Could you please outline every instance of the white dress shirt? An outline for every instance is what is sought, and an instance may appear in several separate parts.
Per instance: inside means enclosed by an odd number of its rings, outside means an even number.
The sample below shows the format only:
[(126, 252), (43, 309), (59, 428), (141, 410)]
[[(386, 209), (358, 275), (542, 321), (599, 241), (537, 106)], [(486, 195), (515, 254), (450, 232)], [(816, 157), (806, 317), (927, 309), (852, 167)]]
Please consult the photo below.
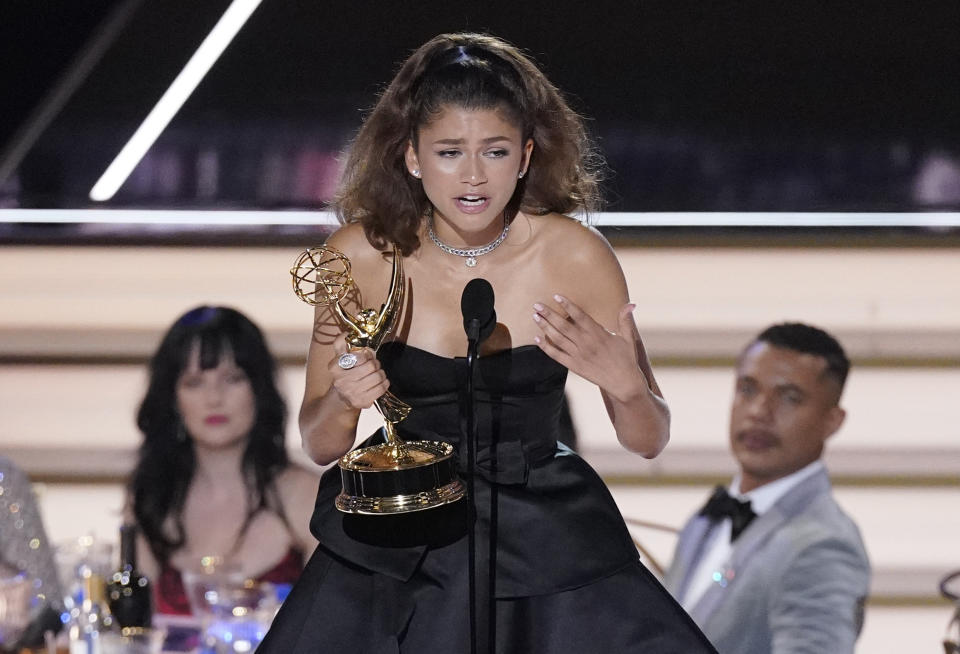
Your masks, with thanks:
[[(680, 600), (683, 607), (689, 612), (714, 583), (724, 583), (723, 572), (729, 565), (733, 546), (731, 542), (731, 519), (727, 517), (720, 521), (711, 528), (701, 557), (691, 576), (685, 592)], [(819, 459), (797, 471), (774, 481), (763, 485), (747, 493), (740, 493), (741, 478), (739, 474), (731, 481), (728, 491), (731, 496), (742, 501), (749, 500), (753, 511), (758, 516), (762, 515), (790, 490), (805, 479), (823, 469), (823, 463)]]

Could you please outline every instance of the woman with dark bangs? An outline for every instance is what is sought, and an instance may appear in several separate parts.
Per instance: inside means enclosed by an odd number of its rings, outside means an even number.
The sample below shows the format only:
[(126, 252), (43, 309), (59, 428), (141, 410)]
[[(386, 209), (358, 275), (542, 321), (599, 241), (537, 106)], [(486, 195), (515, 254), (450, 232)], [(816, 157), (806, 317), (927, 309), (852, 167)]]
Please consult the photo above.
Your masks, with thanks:
[(144, 437), (129, 488), (132, 515), (139, 532), (138, 565), (154, 583), (155, 611), (166, 614), (191, 614), (181, 572), (200, 570), (203, 557), (216, 557), (247, 577), (290, 585), (300, 576), (304, 559), (316, 544), (307, 527), (318, 483), (315, 475), (289, 462), (284, 445), (286, 406), (275, 385), (276, 365), (258, 327), (238, 311), (229, 308), (202, 306), (187, 312), (172, 325), (151, 360), (148, 389), (137, 415), (137, 424)]
[[(460, 308), (461, 293), (470, 279), (484, 277), (495, 290), (497, 325), (481, 347), (477, 373), (478, 450), (474, 497), (424, 511), (388, 516), (345, 515), (334, 508), (341, 481), (336, 468), (322, 477), (311, 527), (320, 544), (258, 651), (262, 653), (373, 652), (628, 652), (692, 654), (714, 651), (693, 622), (644, 567), (616, 505), (600, 478), (581, 458), (557, 441), (567, 371), (571, 371), (597, 384), (620, 442), (628, 450), (652, 459), (667, 445), (670, 419), (632, 316), (625, 277), (610, 246), (597, 231), (566, 215), (596, 208), (598, 160), (578, 116), (529, 58), (499, 38), (474, 34), (440, 35), (417, 49), (401, 68), (363, 124), (347, 156), (336, 207), (342, 226), (327, 241), (352, 261), (352, 276), (363, 296), (344, 299), (349, 313), (380, 304), (388, 297), (394, 248), (402, 258), (407, 290), (392, 342), (350, 353), (330, 307), (317, 307), (300, 422), (304, 448), (316, 463), (331, 464), (354, 446), (359, 413), (388, 389), (413, 409), (397, 427), (402, 438), (461, 442), (458, 403), (467, 345)], [(471, 599), (469, 529), (476, 534), (476, 595)], [(379, 432), (362, 444), (383, 442)]]

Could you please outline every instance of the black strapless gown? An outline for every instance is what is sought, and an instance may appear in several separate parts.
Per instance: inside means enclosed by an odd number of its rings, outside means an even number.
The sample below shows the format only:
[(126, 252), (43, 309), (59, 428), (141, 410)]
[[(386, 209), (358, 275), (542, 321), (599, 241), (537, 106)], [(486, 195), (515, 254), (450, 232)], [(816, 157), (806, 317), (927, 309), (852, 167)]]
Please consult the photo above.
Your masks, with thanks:
[[(692, 654), (715, 651), (690, 618), (642, 564), (616, 505), (601, 479), (581, 458), (556, 440), (567, 370), (534, 346), (526, 346), (479, 358), (476, 383), (478, 443), (475, 495), (476, 573), (479, 652), (487, 653), (492, 639), (498, 653), (603, 653)], [(470, 651), (467, 499), (427, 511), (395, 516), (346, 515), (336, 510), (333, 500), (340, 491), (339, 469), (333, 468), (323, 475), (310, 528), (320, 544), (273, 623), (259, 653), (457, 653)], [(383, 345), (378, 354), (395, 394), (414, 408), (398, 428), (405, 440), (444, 440), (462, 450), (459, 407), (467, 363), (394, 342)], [(379, 432), (362, 445), (380, 441)]]

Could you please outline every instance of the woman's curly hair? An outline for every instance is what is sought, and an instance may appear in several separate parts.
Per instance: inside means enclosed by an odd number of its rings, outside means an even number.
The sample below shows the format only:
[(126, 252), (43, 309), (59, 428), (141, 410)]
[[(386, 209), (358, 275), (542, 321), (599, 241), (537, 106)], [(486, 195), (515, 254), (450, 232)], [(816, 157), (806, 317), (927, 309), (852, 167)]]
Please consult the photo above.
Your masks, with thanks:
[(603, 163), (587, 134), (582, 120), (534, 63), (517, 48), (496, 37), (481, 34), (462, 33), (439, 35), (416, 50), (404, 63), (365, 120), (348, 151), (335, 208), (341, 223), (360, 222), (371, 245), (382, 250), (394, 243), (405, 257), (420, 247), (419, 233), (421, 222), (432, 208), (420, 181), (407, 173), (404, 156), (408, 143), (416, 145), (418, 129), (438, 116), (447, 107), (501, 110), (520, 128), (524, 140), (532, 138), (536, 148), (526, 175), (520, 181), (505, 211), (508, 222), (521, 210), (532, 214), (586, 212), (599, 208), (598, 173)]

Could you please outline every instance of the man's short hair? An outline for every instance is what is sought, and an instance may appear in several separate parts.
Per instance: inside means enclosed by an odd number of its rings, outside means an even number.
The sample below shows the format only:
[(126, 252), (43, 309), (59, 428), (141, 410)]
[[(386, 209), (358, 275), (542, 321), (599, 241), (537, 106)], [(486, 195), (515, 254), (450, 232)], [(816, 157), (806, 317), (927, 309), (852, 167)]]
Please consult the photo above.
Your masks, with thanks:
[(827, 366), (824, 374), (834, 379), (842, 392), (850, 367), (850, 362), (841, 345), (836, 339), (824, 330), (802, 323), (786, 322), (773, 325), (762, 331), (751, 343), (764, 342), (771, 345), (823, 358), (826, 362)]

